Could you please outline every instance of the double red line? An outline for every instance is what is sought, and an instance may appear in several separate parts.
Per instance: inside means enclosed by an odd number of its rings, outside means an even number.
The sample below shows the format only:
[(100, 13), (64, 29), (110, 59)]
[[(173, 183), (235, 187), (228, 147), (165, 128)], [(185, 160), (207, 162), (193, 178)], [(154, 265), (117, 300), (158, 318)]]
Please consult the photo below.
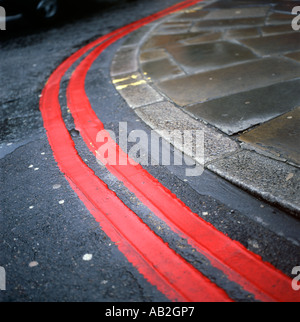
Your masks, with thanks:
[[(113, 43), (133, 31), (174, 11), (181, 10), (199, 2), (189, 0), (117, 30), (87, 45), (71, 56), (58, 67), (50, 77), (43, 91), (40, 106), (49, 141), (58, 165), (82, 201), (99, 222), (106, 233), (114, 242), (118, 242), (119, 248), (130, 262), (143, 274), (146, 279), (172, 300), (183, 301), (231, 301), (226, 293), (172, 250), (134, 213), (89, 169), (79, 156), (63, 121), (58, 97), (61, 81), (66, 72), (87, 53), (92, 50), (80, 63), (73, 73), (67, 91), (68, 106), (73, 116), (75, 124), (87, 145), (96, 156), (101, 159), (97, 152), (101, 145), (96, 139), (99, 132), (104, 130), (104, 126), (92, 109), (84, 88), (87, 72), (102, 52)], [(247, 291), (252, 292), (257, 299), (267, 301), (300, 301), (299, 296), (292, 290), (289, 278), (238, 243), (230, 239), (193, 213), (188, 207), (139, 165), (127, 161), (127, 166), (106, 164), (107, 168), (152, 211), (169, 225), (171, 229), (186, 239), (189, 243), (210, 260), (212, 265), (223, 271), (229, 279), (239, 284)], [(114, 141), (110, 140), (111, 147), (116, 149), (119, 157), (128, 158), (125, 152), (121, 151)]]

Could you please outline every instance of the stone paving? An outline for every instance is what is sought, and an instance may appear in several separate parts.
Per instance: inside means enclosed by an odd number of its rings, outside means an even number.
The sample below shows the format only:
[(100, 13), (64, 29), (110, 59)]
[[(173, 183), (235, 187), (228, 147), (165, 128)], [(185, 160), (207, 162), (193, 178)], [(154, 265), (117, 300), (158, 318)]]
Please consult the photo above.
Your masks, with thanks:
[(127, 39), (116, 55), (112, 64), (111, 75), (117, 89), (133, 109), (151, 126), (159, 131), (159, 124), (164, 123), (164, 130), (177, 119), (177, 128), (184, 129), (195, 128), (202, 129), (205, 133), (205, 166), (211, 170), (240, 186), (299, 215), (300, 211), (299, 179), (300, 175), (300, 89), (300, 31), (293, 31), (291, 24), (294, 17), (291, 13), (293, 7), (300, 5), (300, 1), (281, 1), (269, 0), (239, 1), (204, 1), (188, 10), (173, 14), (134, 33)]

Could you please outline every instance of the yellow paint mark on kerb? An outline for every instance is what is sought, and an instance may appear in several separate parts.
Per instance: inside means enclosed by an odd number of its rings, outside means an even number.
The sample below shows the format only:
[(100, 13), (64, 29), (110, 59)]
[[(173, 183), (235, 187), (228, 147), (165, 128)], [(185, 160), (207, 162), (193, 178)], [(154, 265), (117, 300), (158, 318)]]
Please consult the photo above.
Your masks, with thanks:
[(115, 84), (131, 79), (137, 79), (138, 77), (139, 76), (132, 74), (134, 75), (129, 76), (125, 78), (115, 79), (111, 82), (114, 84)]
[(121, 90), (131, 86), (138, 86), (144, 84), (146, 84), (146, 81), (145, 80), (141, 80), (141, 81), (136, 82), (124, 85), (120, 85), (116, 87), (117, 90)]

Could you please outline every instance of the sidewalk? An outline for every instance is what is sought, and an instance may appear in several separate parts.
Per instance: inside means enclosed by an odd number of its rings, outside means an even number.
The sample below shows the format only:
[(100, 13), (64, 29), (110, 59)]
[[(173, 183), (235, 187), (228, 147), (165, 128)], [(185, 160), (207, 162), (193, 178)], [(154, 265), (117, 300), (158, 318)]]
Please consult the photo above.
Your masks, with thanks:
[(254, 1), (210, 1), (202, 2), (188, 10), (172, 14), (133, 33), (122, 45), (114, 58), (111, 69), (111, 76), (116, 88), (128, 103), (145, 122), (159, 133), (163, 130), (181, 130), (202, 129), (205, 134), (205, 167), (244, 189), (300, 217), (300, 143), (300, 31), (293, 31), (291, 24), (294, 17), (291, 13), (293, 7), (300, 5), (300, 1), (286, 1), (256, 0)]

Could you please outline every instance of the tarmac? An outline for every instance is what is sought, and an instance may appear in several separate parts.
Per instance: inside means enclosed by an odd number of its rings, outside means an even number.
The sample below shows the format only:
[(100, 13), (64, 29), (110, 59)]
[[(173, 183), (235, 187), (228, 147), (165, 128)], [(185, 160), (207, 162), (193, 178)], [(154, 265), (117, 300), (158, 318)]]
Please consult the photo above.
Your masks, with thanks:
[[(145, 123), (169, 142), (168, 131), (200, 130), (204, 132), (204, 157), (198, 158), (191, 151), (189, 156), (209, 170), (241, 188), (300, 218), (300, 147), (299, 143), (300, 129), (300, 31), (293, 30), (292, 23), (295, 16), (291, 14), (293, 7), (300, 5), (300, 1), (277, 1), (271, 0), (231, 1), (209, 1), (201, 2), (190, 9), (175, 13), (139, 29), (126, 38), (113, 59), (111, 67), (111, 79), (116, 88), (127, 103)], [(172, 140), (176, 149), (183, 150), (178, 140)]]

